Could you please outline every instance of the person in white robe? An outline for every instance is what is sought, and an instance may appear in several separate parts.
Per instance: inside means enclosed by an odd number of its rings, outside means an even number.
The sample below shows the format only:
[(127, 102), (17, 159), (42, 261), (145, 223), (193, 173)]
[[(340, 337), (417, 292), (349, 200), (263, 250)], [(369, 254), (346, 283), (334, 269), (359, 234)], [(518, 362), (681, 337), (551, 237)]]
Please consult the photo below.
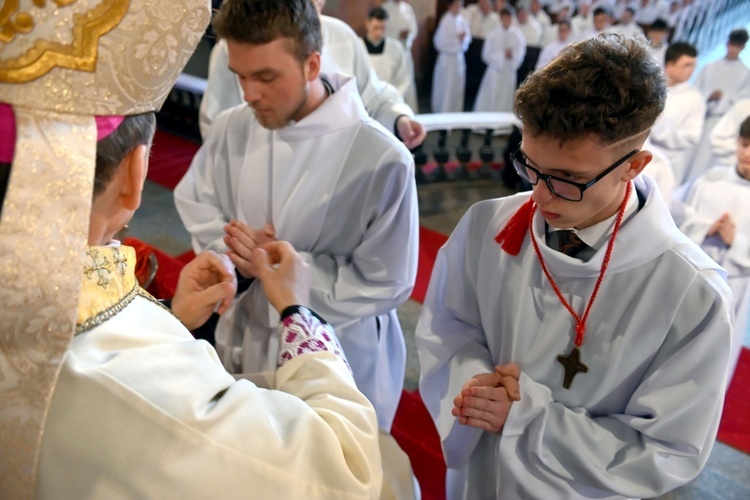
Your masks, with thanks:
[[(104, 11), (100, 1), (78, 0), (75, 17), (62, 4), (34, 11), (33, 38), (11, 40), (0, 58), (4, 67), (18, 55), (31, 56), (38, 47), (60, 42), (61, 26), (75, 33), (87, 28), (95, 66), (72, 67), (71, 61), (85, 62), (89, 54), (44, 66), (13, 67), (2, 76), (0, 171), (12, 170), (8, 187), (0, 189), (2, 258), (0, 380), (0, 488), (3, 498), (241, 498), (251, 492), (261, 497), (338, 498), (375, 498), (380, 493), (382, 476), (375, 411), (357, 388), (331, 327), (305, 307), (310, 280), (307, 266), (287, 243), (277, 242), (256, 251), (253, 258), (271, 303), (282, 311), (284, 348), (264, 390), (247, 380), (238, 381), (223, 369), (214, 350), (206, 342), (195, 340), (187, 330), (207, 318), (217, 306), (222, 313), (234, 296), (235, 278), (218, 255), (202, 253), (182, 270), (170, 312), (139, 287), (135, 275), (134, 250), (111, 240), (132, 217), (141, 200), (155, 123), (153, 111), (160, 107), (211, 20), (208, 0), (186, 0), (178, 6), (182, 15), (164, 22), (173, 2), (133, 0)], [(144, 54), (134, 49), (148, 47), (156, 30), (169, 40), (173, 57), (156, 71), (141, 71)], [(147, 51), (150, 61), (159, 61), (160, 46)], [(33, 8), (32, 1), (20, 2), (23, 12)], [(38, 428), (34, 409), (44, 412)], [(105, 24), (91, 25), (91, 19), (107, 19)], [(24, 278), (11, 280), (8, 270)], [(29, 266), (16, 258), (27, 255)]]
[(517, 73), (517, 83), (523, 82), (529, 73), (533, 71), (540, 55), (543, 32), (541, 27), (537, 21), (530, 15), (528, 7), (522, 4), (519, 4), (516, 17), (514, 21), (515, 26), (520, 30), (524, 37), (526, 44), (526, 55), (523, 62)]
[(713, 154), (717, 165), (732, 166), (736, 160), (736, 135), (741, 123), (750, 115), (750, 98), (744, 98), (737, 101), (714, 126), (710, 138), (710, 142)]
[(405, 39), (402, 40), (407, 58), (410, 74), (411, 85), (405, 97), (405, 101), (413, 110), (418, 111), (418, 100), (415, 68), (412, 50), (413, 44), (419, 33), (419, 27), (417, 17), (414, 9), (407, 0), (398, 0), (398, 4), (402, 15), (407, 20), (408, 26), (408, 32)]
[(471, 36), (473, 40), (485, 40), (492, 31), (500, 26), (500, 17), (498, 12), (495, 12), (492, 0), (480, 0), (476, 3), (470, 5), (463, 9), (462, 13), (469, 23)]
[(454, 0), (449, 3), (448, 11), (443, 14), (433, 37), (433, 43), (438, 54), (434, 69), (433, 76), (431, 100), (432, 113), (462, 112), (464, 107), (464, 96), (466, 81), (466, 71), (465, 54), (472, 40), (469, 23), (461, 13), (464, 0)]
[(541, 28), (543, 36), (553, 24), (548, 14), (544, 10), (539, 0), (532, 0), (529, 4), (529, 13), (531, 18), (535, 19)]
[[(534, 186), (532, 192), (478, 203), (469, 210), (438, 254), (417, 330), (417, 348), (421, 366), (420, 393), (436, 424), (447, 462), (447, 499), (500, 498), (654, 498), (694, 479), (706, 463), (713, 445), (721, 414), (732, 330), (731, 295), (721, 268), (679, 231), (651, 178), (638, 176), (652, 156), (640, 148), (667, 95), (663, 76), (642, 40), (607, 34), (568, 47), (556, 60), (527, 79), (516, 94), (516, 110), (523, 126), (523, 140), (513, 159), (517, 172)], [(594, 101), (612, 108), (585, 110)], [(581, 78), (598, 85), (580, 86)], [(556, 97), (575, 94), (573, 101)], [(621, 118), (603, 121), (601, 115)]]
[(512, 25), (513, 14), (509, 7), (501, 10), (501, 26), (493, 31), (485, 41), (482, 52), (482, 57), (487, 66), (487, 70), (482, 79), (473, 111), (482, 112), (492, 112), (513, 111), (513, 98), (516, 88), (517, 71), (524, 59), (526, 49), (525, 40), (519, 29)]
[[(276, 238), (291, 242), (313, 269), (311, 305), (336, 328), (358, 386), (376, 408), (380, 428), (389, 432), (400, 399), (405, 369), (405, 343), (395, 309), (409, 298), (416, 276), (418, 219), (413, 157), (406, 148), (367, 114), (352, 77), (318, 73), (316, 48), (303, 60), (273, 33), (252, 43), (235, 41), (245, 32), (236, 21), (225, 34), (215, 18), (213, 28), (227, 40), (230, 67), (240, 76), (247, 103), (220, 114), (174, 194), (176, 207), (192, 239), (195, 253), (209, 249), (228, 254), (242, 276), (251, 280), (254, 274), (245, 259), (254, 245)], [(226, 368), (232, 373), (251, 372), (272, 368), (280, 344), (276, 332), (279, 320), (258, 283), (251, 283), (219, 321), (215, 333), (218, 352)], [(255, 10), (246, 22), (255, 23), (262, 13), (264, 21), (269, 15)], [(279, 75), (268, 85), (258, 76), (268, 73)]]
[(636, 10), (630, 6), (623, 10), (623, 14), (618, 18), (617, 24), (612, 27), (612, 31), (621, 33), (626, 36), (645, 36), (643, 29), (636, 23), (634, 18)]
[(750, 116), (740, 126), (736, 149), (736, 165), (731, 167), (714, 167), (681, 188), (673, 211), (680, 230), (696, 243), (712, 258), (726, 270), (734, 300), (736, 324), (728, 370), (730, 381), (741, 352), (750, 313)]
[(727, 51), (725, 57), (707, 65), (700, 70), (695, 80), (695, 85), (702, 94), (706, 102), (707, 109), (703, 132), (698, 146), (692, 160), (687, 178), (697, 177), (715, 164), (715, 160), (711, 151), (710, 140), (711, 131), (719, 120), (737, 100), (746, 97), (750, 97), (750, 68), (740, 59), (739, 55), (744, 49), (748, 40), (748, 34), (745, 29), (733, 30), (729, 35), (727, 43)]
[(612, 30), (611, 21), (611, 16), (608, 10), (602, 7), (598, 7), (593, 10), (592, 17), (592, 24), (590, 29), (581, 33), (581, 39), (595, 37), (602, 33)]
[(665, 68), (669, 89), (665, 108), (653, 126), (650, 137), (652, 142), (668, 156), (673, 168), (676, 182), (679, 186), (687, 181), (688, 167), (691, 155), (699, 141), (702, 133), (706, 107), (703, 97), (699, 90), (688, 82), (695, 68), (697, 52), (693, 46), (685, 42), (675, 42), (668, 47), (665, 57)]
[(572, 42), (571, 37), (571, 28), (570, 21), (564, 20), (557, 23), (557, 31), (558, 35), (556, 40), (545, 46), (540, 55), (536, 65), (537, 70), (547, 65), (566, 47)]
[[(549, 26), (543, 36), (542, 41), (542, 46), (544, 47), (558, 40), (558, 23), (562, 21), (571, 21), (571, 15), (572, 5), (566, 0), (559, 4), (558, 3), (559, 10), (556, 14), (555, 19), (555, 23)], [(571, 41), (580, 39), (580, 33), (577, 29), (573, 29), (571, 24)]]
[[(408, 85), (401, 87), (394, 85), (401, 92), (405, 102), (413, 110), (418, 110), (418, 106), (414, 73), (414, 67), (411, 48), (418, 31), (416, 20), (413, 10), (409, 4), (398, 0), (376, 0), (372, 3), (374, 8), (380, 7), (388, 13), (388, 20), (386, 27), (385, 36), (398, 42), (402, 46), (405, 59)], [(394, 84), (389, 80), (383, 80), (388, 82)], [(375, 68), (377, 74), (379, 69)]]
[(380, 7), (374, 7), (367, 16), (365, 37), (362, 39), (368, 53), (371, 65), (380, 79), (394, 86), (406, 98), (413, 84), (406, 54), (402, 45), (396, 40), (386, 35), (386, 28), (390, 22), (389, 13)]
[(571, 18), (571, 23), (577, 30), (581, 34), (589, 31), (593, 26), (593, 20), (592, 9), (590, 0), (581, 0), (578, 4), (577, 14)]
[(663, 19), (657, 19), (650, 27), (647, 34), (647, 38), (653, 55), (662, 68), (665, 64), (666, 51), (668, 47), (668, 43), (669, 27)]
[[(370, 64), (367, 54), (355, 32), (343, 21), (327, 16), (320, 15), (320, 21), (323, 40), (322, 65), (324, 72), (340, 73), (356, 77), (357, 86), (368, 113), (390, 131), (397, 134), (409, 149), (421, 144), (427, 134), (421, 124), (414, 120), (414, 112), (403, 100), (400, 91), (378, 78)], [(206, 88), (201, 100), (200, 111), (200, 128), (204, 141), (208, 136), (209, 130), (217, 115), (225, 110), (243, 103), (242, 89), (236, 75), (229, 70), (226, 42), (220, 39), (211, 51)], [(324, 5), (324, 0), (315, 0), (319, 13)]]

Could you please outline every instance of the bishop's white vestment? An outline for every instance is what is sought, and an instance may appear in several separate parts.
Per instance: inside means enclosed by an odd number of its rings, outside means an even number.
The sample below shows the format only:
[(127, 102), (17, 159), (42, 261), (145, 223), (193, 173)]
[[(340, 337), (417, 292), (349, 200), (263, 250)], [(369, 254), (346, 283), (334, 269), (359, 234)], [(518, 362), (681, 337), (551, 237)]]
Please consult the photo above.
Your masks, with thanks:
[[(717, 167), (711, 169), (680, 190), (676, 194), (674, 215), (680, 229), (726, 270), (728, 281), (734, 297), (736, 325), (732, 353), (729, 365), (730, 378), (733, 373), (741, 351), (750, 311), (750, 181), (740, 176), (735, 167)], [(729, 247), (718, 235), (707, 236), (709, 229), (725, 213), (730, 213), (736, 226), (734, 243)]]
[[(509, 112), (513, 110), (513, 100), (516, 88), (517, 78), (517, 71), (524, 59), (526, 52), (526, 43), (522, 33), (516, 27), (511, 26), (507, 29), (501, 26), (490, 33), (486, 39), (482, 48), (482, 59), (488, 65), (482, 79), (474, 106), (474, 110), (478, 112)], [(506, 51), (510, 51), (510, 57), (506, 56)]]
[[(395, 137), (367, 115), (352, 77), (329, 75), (324, 77), (336, 91), (318, 108), (303, 119), (276, 130), (264, 129), (256, 120), (250, 106), (241, 105), (221, 114), (175, 192), (175, 204), (198, 252), (209, 249), (224, 253), (224, 225), (235, 218), (257, 229), (272, 223), (278, 239), (289, 241), (312, 268), (311, 306), (336, 328), (359, 388), (375, 406), (382, 430), (389, 431), (401, 393), (405, 368), (405, 343), (395, 309), (409, 298), (416, 275), (418, 236), (418, 216), (413, 157)], [(217, 350), (229, 372), (252, 372), (266, 370), (276, 357), (278, 316), (270, 306), (259, 283), (254, 283), (220, 319), (216, 332)]]
[(433, 37), (433, 42), (438, 55), (434, 68), (431, 99), (432, 113), (463, 112), (465, 87), (466, 83), (466, 69), (465, 54), (472, 39), (468, 22), (462, 14), (454, 15), (450, 12), (446, 12), (441, 19)]
[(84, 274), (76, 334), (66, 354), (47, 417), (39, 460), (37, 498), (321, 498), (378, 498), (382, 478), (376, 417), (372, 406), (357, 389), (331, 327), (303, 308), (288, 316), (279, 326), (283, 339), (279, 367), (264, 380), (273, 390), (261, 389), (248, 379), (236, 379), (223, 368), (213, 348), (204, 341), (196, 340), (171, 312), (138, 287), (134, 274), (136, 254), (131, 247), (89, 247), (82, 270)]
[[(649, 177), (633, 181), (642, 207), (620, 228), (606, 276), (589, 316), (580, 355), (589, 372), (577, 374), (569, 390), (563, 387), (564, 368), (555, 358), (572, 351), (576, 323), (560, 301), (541, 268), (527, 232), (518, 257), (504, 252), (494, 238), (521, 205), (529, 199), (529, 193), (477, 203), (469, 210), (438, 255), (417, 330), (417, 346), (421, 367), (420, 393), (437, 426), (448, 468), (448, 498), (651, 498), (689, 482), (702, 470), (713, 445), (721, 414), (732, 325), (731, 295), (722, 270), (675, 226), (668, 209)], [(495, 366), (516, 363), (520, 368), (520, 401), (513, 403), (500, 436), (459, 424), (450, 412), (462, 386), (476, 374), (493, 372)], [(606, 244), (587, 263), (552, 249), (545, 244), (546, 223), (537, 210), (530, 227), (545, 262), (566, 300), (580, 315), (592, 293), (606, 252)]]
[[(337, 73), (356, 77), (357, 87), (368, 113), (388, 130), (393, 132), (396, 119), (403, 115), (414, 117), (414, 112), (404, 102), (400, 92), (392, 86), (378, 78), (371, 66), (365, 50), (355, 32), (343, 21), (327, 16), (320, 16), (321, 30), (323, 45), (321, 57), (321, 69), (323, 73)], [(209, 62), (209, 74), (205, 91), (201, 101), (200, 112), (200, 124), (201, 134), (205, 141), (208, 136), (208, 132), (213, 121), (219, 113), (244, 102), (243, 93), (236, 75), (228, 69), (228, 52), (225, 40), (219, 40), (212, 50)]]

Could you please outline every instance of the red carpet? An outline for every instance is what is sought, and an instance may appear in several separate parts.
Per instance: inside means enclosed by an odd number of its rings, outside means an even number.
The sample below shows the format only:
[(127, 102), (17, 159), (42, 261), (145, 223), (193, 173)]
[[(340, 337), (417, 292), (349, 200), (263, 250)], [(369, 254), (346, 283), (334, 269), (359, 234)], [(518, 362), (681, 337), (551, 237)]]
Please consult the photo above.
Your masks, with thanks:
[(169, 189), (173, 190), (189, 167), (194, 156), (201, 145), (164, 131), (157, 130), (153, 143), (149, 163), (148, 179)]
[(748, 396), (750, 392), (750, 352), (749, 348), (743, 348), (736, 369), (735, 373), (726, 395), (723, 413), (717, 439), (746, 453), (750, 453), (750, 400)]
[(420, 226), (419, 235), (419, 251), (417, 275), (411, 298), (412, 299), (421, 303), (424, 301), (432, 271), (438, 251), (443, 244), (447, 241), (448, 237), (435, 231)]

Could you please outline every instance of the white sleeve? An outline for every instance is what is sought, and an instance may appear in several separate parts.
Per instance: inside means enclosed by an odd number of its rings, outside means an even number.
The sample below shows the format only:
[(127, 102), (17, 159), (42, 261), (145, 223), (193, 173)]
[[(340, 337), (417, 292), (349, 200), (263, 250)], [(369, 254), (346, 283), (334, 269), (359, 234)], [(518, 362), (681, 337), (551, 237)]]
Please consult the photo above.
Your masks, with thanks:
[(218, 41), (211, 51), (209, 63), (207, 84), (201, 100), (199, 122), (201, 136), (205, 141), (208, 137), (210, 126), (218, 114), (243, 102), (242, 92), (236, 75), (230, 71), (226, 41), (222, 39)]
[(524, 60), (526, 53), (526, 44), (525, 40), (520, 32), (514, 30), (514, 54), (513, 52), (514, 60), (514, 70), (517, 70), (522, 64)]
[(174, 190), (174, 199), (176, 208), (185, 227), (191, 235), (193, 249), (197, 254), (207, 250), (223, 253), (228, 250), (223, 240), (225, 233), (223, 228), (231, 218), (236, 218), (236, 208), (233, 202), (235, 198), (228, 175), (228, 158), (218, 153), (224, 142), (227, 121), (222, 117), (213, 126), (206, 141), (198, 151), (185, 175)]
[(460, 425), (451, 413), (454, 399), (468, 380), (479, 373), (491, 373), (495, 369), (481, 322), (476, 291), (476, 263), (479, 259), (479, 249), (468, 243), (477, 240), (471, 236), (473, 210), (469, 210), (460, 222), (445, 245), (439, 250), (416, 331), (417, 350), (421, 367), (419, 389), (424, 402), (434, 421), (442, 443), (447, 465), (451, 468), (459, 468), (465, 464), (482, 435), (482, 431), (472, 427)]
[(350, 256), (340, 255), (314, 254), (307, 252), (299, 252), (310, 266), (312, 273), (311, 302), (312, 308), (333, 324), (339, 325), (353, 319), (384, 314), (406, 301), (414, 286), (418, 254), (418, 213), (413, 161), (400, 152), (395, 160), (393, 150), (388, 150), (380, 160), (379, 175), (368, 189), (365, 205), (373, 208), (369, 214), (364, 214), (370, 221), (360, 243)]

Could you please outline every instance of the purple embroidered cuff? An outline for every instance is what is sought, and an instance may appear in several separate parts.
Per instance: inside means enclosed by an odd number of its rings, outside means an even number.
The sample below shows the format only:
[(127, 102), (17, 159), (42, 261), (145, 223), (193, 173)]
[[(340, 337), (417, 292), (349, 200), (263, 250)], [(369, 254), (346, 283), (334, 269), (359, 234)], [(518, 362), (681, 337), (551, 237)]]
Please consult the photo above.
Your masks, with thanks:
[(280, 336), (281, 342), (277, 362), (277, 368), (281, 367), (289, 361), (300, 355), (307, 353), (330, 352), (344, 361), (351, 372), (351, 369), (336, 336), (332, 326), (307, 308), (295, 305), (295, 310), (285, 310), (282, 316)]

